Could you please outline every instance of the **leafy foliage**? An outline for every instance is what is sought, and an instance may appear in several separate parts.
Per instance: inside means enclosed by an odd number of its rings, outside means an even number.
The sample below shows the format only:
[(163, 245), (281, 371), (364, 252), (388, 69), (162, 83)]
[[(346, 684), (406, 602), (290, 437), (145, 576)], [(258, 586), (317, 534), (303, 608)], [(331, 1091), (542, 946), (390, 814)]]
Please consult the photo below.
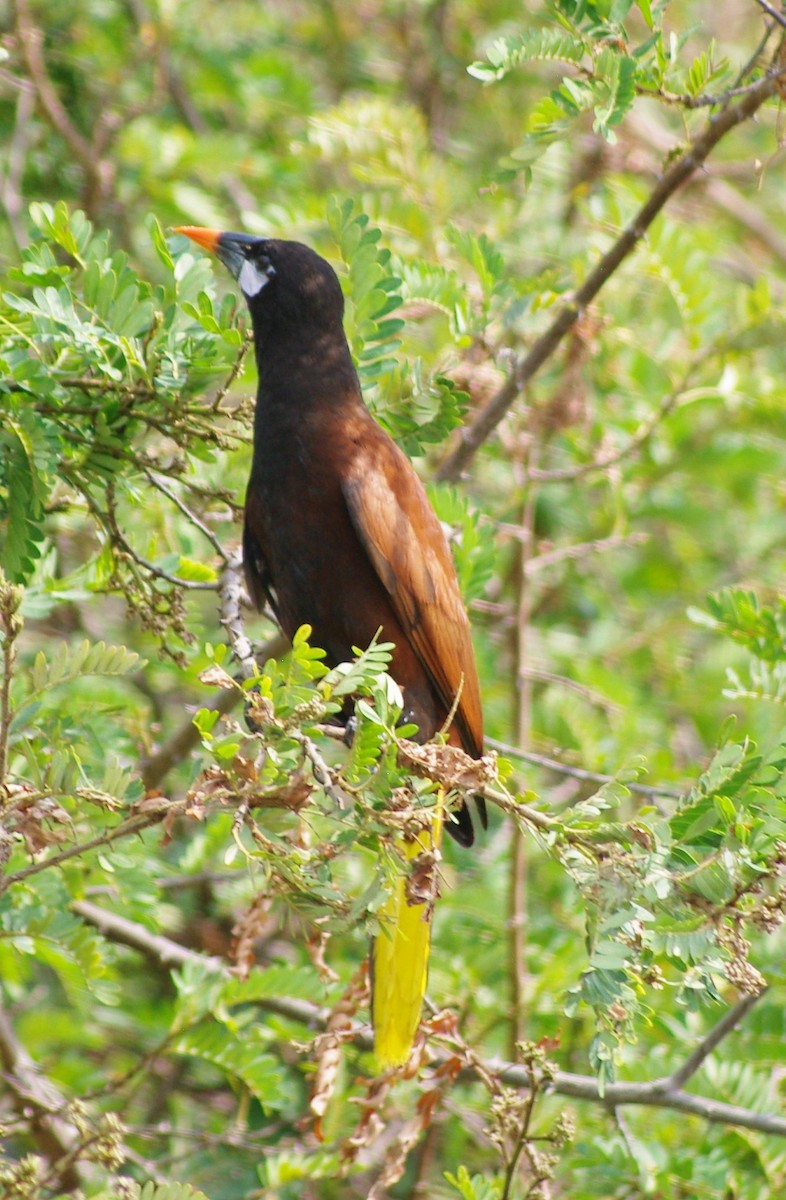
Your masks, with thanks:
[[(760, 82), (780, 51), (737, 7), (563, 0), (522, 13), (510, 0), (442, 5), (181, 4), (178, 13), (103, 0), (65, 4), (14, 5), (0, 118), (3, 133), (0, 334), (0, 1043), (4, 1070), (0, 1191), (23, 1200), (68, 1193), (162, 1199), (428, 1194), (469, 1200), (721, 1195), (763, 1200), (784, 1194), (783, 1140), (756, 1127), (757, 1116), (778, 1111), (783, 1060), (786, 624), (784, 613), (783, 275), (777, 97), (715, 147), (709, 170), (675, 195), (520, 393), (521, 364), (625, 232), (685, 144)], [(331, 666), (307, 629), (240, 683), (221, 622), (248, 467), (254, 378), (245, 313), (229, 280), (171, 227), (184, 222), (305, 239), (336, 263), (347, 299), (347, 332), (369, 404), (427, 478), (489, 406), (517, 396), (458, 482), (429, 484), (473, 618), (488, 736), (508, 746), (507, 762), (463, 784), (446, 771), (448, 801), (485, 786), (493, 813), (474, 855), (443, 845), (429, 993), (440, 1011), (427, 1024), (435, 1065), (410, 1079), (380, 1082), (362, 1036), (368, 998), (361, 968), (387, 896), (404, 868), (396, 841), (429, 818), (437, 786), (407, 741), (384, 632), (349, 663)], [(749, 1125), (705, 1121), (659, 1105), (628, 1108), (617, 1123), (604, 1104), (575, 1101), (576, 1140), (554, 1070), (609, 1088), (617, 1080), (656, 1084), (680, 1069), (740, 995), (760, 997), (682, 1084), (690, 1096), (742, 1107)], [(432, 776), (451, 752), (428, 747)], [(515, 1088), (492, 1065), (513, 1058)], [(262, 617), (248, 636), (273, 632)]]

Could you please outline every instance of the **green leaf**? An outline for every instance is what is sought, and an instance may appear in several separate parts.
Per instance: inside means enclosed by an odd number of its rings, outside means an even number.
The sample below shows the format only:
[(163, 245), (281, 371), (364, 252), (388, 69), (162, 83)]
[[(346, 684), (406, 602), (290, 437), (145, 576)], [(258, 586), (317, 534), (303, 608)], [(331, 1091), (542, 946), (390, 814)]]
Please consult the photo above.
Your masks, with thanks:
[(188, 581), (213, 583), (217, 581), (218, 577), (216, 570), (207, 564), (182, 556), (177, 557), (174, 573), (180, 578)]
[[(102, 642), (93, 644), (85, 639), (71, 650), (65, 642), (58, 643), (48, 656), (42, 650), (36, 654), (31, 673), (31, 687), (27, 695), (28, 701), (52, 688), (89, 675), (113, 677), (126, 675), (143, 667), (144, 662), (137, 653), (122, 646), (109, 646)], [(21, 714), (17, 713), (11, 728), (17, 730)]]
[[(138, 1189), (137, 1195), (139, 1200), (209, 1200), (205, 1193), (189, 1184), (172, 1183), (160, 1184), (149, 1182), (140, 1189), (139, 1185), (131, 1183), (130, 1187)], [(136, 1200), (132, 1194), (129, 1200)], [(113, 1198), (117, 1193), (113, 1193)]]
[(404, 322), (392, 319), (389, 315), (401, 305), (401, 298), (398, 291), (401, 282), (390, 270), (390, 250), (378, 247), (382, 231), (370, 225), (367, 214), (356, 213), (351, 201), (340, 206), (335, 202), (329, 203), (327, 212), (329, 228), (347, 269), (348, 304), (345, 323), (349, 342), (357, 363), (361, 380), (371, 382), (388, 369), (389, 357), (399, 344), (396, 336)]
[(352, 662), (340, 664), (326, 675), (322, 682), (322, 688), (330, 691), (333, 696), (339, 697), (361, 692), (368, 692), (374, 685), (378, 676), (385, 671), (390, 663), (394, 647), (393, 643), (379, 641), (381, 631), (377, 631), (369, 646), (364, 650), (352, 647), (357, 656)]
[(579, 63), (585, 55), (584, 42), (556, 29), (546, 28), (539, 30), (496, 39), (487, 50), (487, 62), (475, 62), (467, 68), (470, 75), (486, 83), (503, 79), (510, 71), (524, 61), (562, 61), (570, 63)]
[(286, 1102), (282, 1089), (282, 1077), (280, 1063), (266, 1050), (266, 1042), (259, 1029), (245, 1028), (241, 1034), (235, 1034), (219, 1021), (203, 1021), (195, 1027), (185, 1030), (173, 1039), (172, 1051), (198, 1057), (241, 1080), (267, 1111), (280, 1110)]
[(498, 1200), (502, 1195), (502, 1181), (487, 1178), (480, 1175), (471, 1176), (464, 1166), (460, 1165), (455, 1175), (447, 1171), (443, 1173), (445, 1178), (464, 1200)]
[(0, 445), (4, 459), (3, 470), (6, 493), (4, 514), (0, 497), (0, 514), (5, 516), (5, 533), (2, 561), (4, 571), (11, 582), (24, 582), (32, 574), (36, 560), (41, 556), (41, 545), (44, 539), (43, 510), (39, 497), (43, 489), (42, 482), (38, 475), (32, 444), (23, 429), (9, 420), (0, 434)]

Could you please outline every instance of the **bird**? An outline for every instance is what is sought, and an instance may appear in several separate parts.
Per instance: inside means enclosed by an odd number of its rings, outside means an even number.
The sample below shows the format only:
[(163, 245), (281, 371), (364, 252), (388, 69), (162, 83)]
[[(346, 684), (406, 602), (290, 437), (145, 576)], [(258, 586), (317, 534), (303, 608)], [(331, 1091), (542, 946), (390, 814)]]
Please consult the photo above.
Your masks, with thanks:
[[(404, 695), (401, 721), (418, 725), (417, 740), (425, 742), (447, 727), (447, 741), (477, 760), (483, 755), (483, 715), (471, 631), (447, 539), (412, 463), (366, 407), (344, 328), (344, 297), (336, 271), (314, 249), (300, 242), (190, 226), (175, 229), (218, 258), (230, 272), (244, 296), (250, 314), (258, 376), (251, 470), (246, 493), (242, 544), (245, 577), (251, 597), (260, 610), (268, 604), (289, 639), (304, 624), (311, 626), (313, 641), (325, 651), (328, 666), (353, 659), (353, 647), (366, 647), (378, 633), (394, 646), (388, 671)], [(430, 949), (430, 905), (411, 902), (403, 875), (380, 914), (383, 927), (371, 950), (372, 1020), (377, 1060), (383, 1068), (403, 1066), (408, 1060), (420, 1021)], [(447, 812), (437, 804), (431, 828), (404, 842), (401, 852), (408, 863), (423, 852), (438, 852), (442, 825), (462, 847), (474, 844), (473, 821), (465, 803)], [(484, 801), (476, 797), (481, 824), (487, 823)]]

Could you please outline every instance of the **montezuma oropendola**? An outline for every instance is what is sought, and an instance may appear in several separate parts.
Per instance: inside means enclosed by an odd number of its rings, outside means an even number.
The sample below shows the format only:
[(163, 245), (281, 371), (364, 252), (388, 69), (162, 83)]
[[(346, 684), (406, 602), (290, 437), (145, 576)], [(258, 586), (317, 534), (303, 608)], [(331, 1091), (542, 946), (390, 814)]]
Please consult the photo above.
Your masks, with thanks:
[[(177, 230), (219, 257), (239, 284), (251, 313), (259, 384), (255, 416), (253, 458), (245, 505), (243, 552), (247, 585), (258, 608), (269, 602), (286, 636), (308, 623), (330, 666), (353, 658), (353, 646), (367, 646), (378, 631), (395, 646), (389, 672), (403, 690), (403, 720), (416, 722), (423, 742), (442, 729), (455, 706), (447, 740), (478, 759), (483, 751), (482, 711), (470, 630), (446, 537), (411, 463), (366, 409), (343, 327), (344, 299), (337, 276), (326, 260), (302, 243), (185, 226)], [(376, 939), (373, 957), (373, 1018), (377, 1054), (384, 1065), (406, 1062), (419, 1020), (426, 979), (430, 929), (423, 905), (407, 905), (403, 879), (385, 911), (392, 929)], [(473, 824), (465, 805), (445, 816), (446, 829), (464, 847), (473, 843)], [(438, 844), (441, 820), (438, 814), (430, 837), (423, 834), (405, 847), (407, 858)], [(477, 800), (483, 825), (486, 817), (482, 800)]]

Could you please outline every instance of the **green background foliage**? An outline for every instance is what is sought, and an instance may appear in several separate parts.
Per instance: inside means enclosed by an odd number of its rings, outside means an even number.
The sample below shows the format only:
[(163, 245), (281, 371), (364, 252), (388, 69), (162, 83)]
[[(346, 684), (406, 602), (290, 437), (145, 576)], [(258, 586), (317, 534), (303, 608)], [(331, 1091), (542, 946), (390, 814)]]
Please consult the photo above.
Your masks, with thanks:
[[(663, 209), (522, 390), (516, 373), (693, 139), (758, 85), (779, 57), (781, 29), (754, 4), (580, 0), (523, 6), (503, 0), (369, 0), (364, 5), (133, 0), (18, 0), (6, 7), (0, 87), (0, 1047), (1, 1189), (23, 1200), (81, 1191), (94, 1198), (380, 1197), (775, 1198), (786, 1188), (783, 1106), (786, 745), (784, 322), (786, 279), (778, 93), (731, 130)], [(434, 804), (434, 787), (396, 760), (400, 696), (384, 674), (384, 643), (330, 673), (305, 630), (288, 654), (267, 618), (245, 615), (245, 630), (274, 656), (240, 683), (220, 618), (242, 511), (256, 379), (245, 311), (227, 277), (172, 227), (185, 222), (306, 240), (335, 264), (347, 298), (346, 329), (369, 406), (415, 462), (450, 536), (473, 626), (490, 746), (503, 747), (489, 829), (471, 853), (445, 845), (428, 991), (437, 1009), (429, 1042), (437, 1058), (413, 1077), (379, 1085), (364, 1031), (341, 1047), (316, 1033), (339, 1001), (360, 1026), (368, 1017), (359, 971), (397, 871), (395, 795), (407, 785), (415, 811)], [(458, 479), (450, 452), (493, 397), (511, 386), (516, 399)], [(322, 729), (350, 693), (358, 695), (358, 734), (349, 750)], [(726, 1109), (680, 1111), (676, 1091)], [(636, 1104), (610, 1102), (627, 1082), (644, 1087)], [(710, 1036), (730, 1010), (740, 1027)], [(251, 703), (257, 735), (239, 715)]]

